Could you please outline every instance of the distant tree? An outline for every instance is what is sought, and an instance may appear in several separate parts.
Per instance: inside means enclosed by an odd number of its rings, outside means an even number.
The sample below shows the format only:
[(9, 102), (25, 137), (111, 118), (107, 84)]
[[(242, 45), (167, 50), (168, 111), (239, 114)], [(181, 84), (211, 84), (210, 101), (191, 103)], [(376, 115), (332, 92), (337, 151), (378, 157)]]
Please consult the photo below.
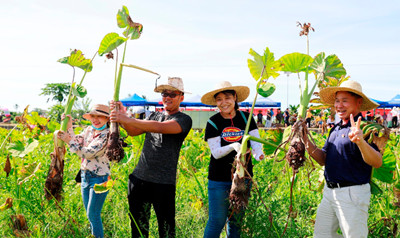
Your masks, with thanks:
[(91, 107), (91, 103), (92, 101), (90, 98), (86, 97), (79, 101), (76, 101), (74, 105), (74, 109), (72, 113), (74, 118), (81, 119), (82, 115), (87, 112), (90, 111)]
[(71, 84), (69, 83), (50, 83), (45, 85), (47, 86), (41, 89), (42, 93), (38, 95), (50, 96), (47, 100), (48, 103), (50, 99), (53, 101), (57, 101), (61, 106), (61, 103), (65, 101), (65, 100), (68, 96), (70, 90)]
[(57, 104), (51, 107), (50, 106), (49, 113), (49, 118), (58, 122), (59, 123), (61, 123), (61, 116), (63, 112), (64, 114), (64, 108), (61, 104)]

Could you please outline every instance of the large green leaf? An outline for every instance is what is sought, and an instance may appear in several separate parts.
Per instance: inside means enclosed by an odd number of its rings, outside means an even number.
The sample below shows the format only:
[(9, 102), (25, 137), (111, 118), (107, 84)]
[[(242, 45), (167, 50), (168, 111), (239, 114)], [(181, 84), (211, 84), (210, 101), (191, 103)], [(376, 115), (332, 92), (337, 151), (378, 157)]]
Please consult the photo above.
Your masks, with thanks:
[(313, 62), (313, 58), (310, 56), (306, 54), (296, 52), (294, 53), (287, 54), (283, 56), (278, 60), (283, 64), (283, 66), (282, 71), (296, 73), (301, 72), (306, 70), (309, 65)]
[(19, 176), (18, 180), (18, 184), (20, 185), (24, 182), (25, 182), (31, 178), (31, 177), (35, 176), (35, 173), (40, 169), (41, 163), (38, 163), (38, 165), (36, 162), (29, 164), (25, 166), (18, 171)]
[[(263, 79), (267, 79), (272, 76), (273, 78), (277, 78), (279, 75), (278, 71), (280, 71), (281, 67), (281, 65), (279, 61), (275, 61), (274, 54), (275, 53), (270, 52), (269, 48), (267, 47), (265, 51), (263, 56), (260, 55), (252, 49), (250, 49), (249, 54), (253, 56), (254, 60), (250, 59), (247, 60), (249, 69), (251, 74), (255, 80)], [(265, 69), (262, 76), (261, 77), (261, 72), (262, 72), (264, 68), (266, 68)]]
[(118, 27), (123, 28), (127, 27), (128, 26), (128, 22), (129, 12), (126, 6), (122, 6), (122, 9), (118, 10), (117, 17), (117, 21)]
[(370, 188), (372, 196), (373, 195), (378, 195), (383, 193), (383, 192), (375, 182), (371, 179), (370, 184)]
[(71, 51), (70, 56), (59, 59), (58, 62), (66, 64), (68, 64), (73, 67), (77, 67), (82, 69), (85, 71), (90, 72), (92, 69), (93, 68), (92, 63), (90, 59), (86, 59), (80, 50), (76, 50), (76, 49)]
[(260, 133), (261, 138), (267, 140), (269, 140), (267, 141), (274, 144), (277, 146), (273, 146), (268, 144), (263, 144), (263, 151), (265, 155), (272, 155), (275, 151), (278, 145), (282, 142), (283, 134), (283, 130), (281, 129), (272, 129), (265, 131), (265, 133)]
[(32, 115), (26, 115), (25, 117), (27, 120), (28, 124), (33, 125), (35, 125), (46, 126), (48, 122), (48, 119), (44, 117), (42, 117), (38, 114), (39, 113), (34, 111), (30, 114)]
[(100, 184), (96, 184), (94, 185), (94, 189), (95, 193), (104, 193), (110, 190), (114, 185), (116, 180), (114, 180), (109, 177), (107, 181)]
[(86, 96), (87, 95), (87, 91), (86, 88), (85, 88), (81, 85), (76, 85), (75, 81), (72, 85), (72, 93), (76, 96), (82, 98)]
[(388, 183), (393, 183), (395, 180), (393, 175), (396, 168), (396, 158), (389, 146), (386, 146), (384, 153), (382, 157), (382, 166), (379, 168), (374, 168), (373, 175), (373, 177), (383, 182)]
[(103, 39), (101, 42), (98, 52), (100, 56), (101, 56), (115, 49), (126, 41), (127, 39), (123, 37), (121, 37), (116, 33), (108, 33)]
[(19, 141), (19, 140), (13, 143), (9, 144), (8, 149), (12, 156), (19, 157), (23, 157), (27, 154), (33, 151), (39, 144), (40, 143), (36, 140), (34, 140), (25, 147), (25, 143), (23, 141)]
[(276, 87), (273, 83), (265, 82), (267, 83), (262, 83), (257, 87), (257, 91), (260, 95), (264, 97), (268, 97), (274, 93), (275, 91)]
[(341, 77), (346, 75), (346, 71), (342, 63), (339, 58), (335, 55), (329, 55), (329, 56), (325, 58), (325, 54), (326, 53), (322, 52), (315, 56), (315, 58), (310, 67), (313, 69), (316, 76), (319, 80), (329, 81), (328, 76), (333, 78), (340, 79)]

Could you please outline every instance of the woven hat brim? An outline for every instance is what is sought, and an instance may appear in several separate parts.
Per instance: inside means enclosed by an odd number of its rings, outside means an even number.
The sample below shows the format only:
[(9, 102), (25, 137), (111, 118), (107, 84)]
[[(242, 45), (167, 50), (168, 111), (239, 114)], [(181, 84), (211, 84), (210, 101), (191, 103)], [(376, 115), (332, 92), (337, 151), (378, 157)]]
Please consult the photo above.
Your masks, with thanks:
[(163, 84), (165, 85), (158, 85), (154, 90), (154, 92), (156, 92), (160, 93), (164, 91), (164, 90), (179, 91), (184, 93), (191, 94), (190, 92), (184, 91), (181, 90), (170, 85), (169, 85)]
[(109, 117), (109, 115), (105, 113), (94, 111), (90, 111), (92, 112), (86, 113), (82, 116), (84, 119), (90, 120), (91, 116), (94, 115)]
[(366, 95), (359, 91), (352, 88), (344, 87), (329, 87), (323, 89), (319, 92), (320, 98), (323, 103), (332, 106), (334, 106), (336, 94), (337, 92), (342, 91), (352, 92), (362, 97), (363, 98), (363, 102), (360, 108), (360, 111), (366, 111), (371, 110), (378, 107), (380, 105), (379, 104), (369, 99)]
[(201, 101), (203, 104), (215, 106), (216, 105), (216, 101), (214, 97), (217, 93), (228, 90), (233, 90), (236, 92), (237, 98), (237, 102), (241, 102), (245, 100), (246, 100), (250, 93), (250, 89), (246, 86), (232, 86), (230, 87), (226, 87), (214, 90), (207, 93), (202, 96)]

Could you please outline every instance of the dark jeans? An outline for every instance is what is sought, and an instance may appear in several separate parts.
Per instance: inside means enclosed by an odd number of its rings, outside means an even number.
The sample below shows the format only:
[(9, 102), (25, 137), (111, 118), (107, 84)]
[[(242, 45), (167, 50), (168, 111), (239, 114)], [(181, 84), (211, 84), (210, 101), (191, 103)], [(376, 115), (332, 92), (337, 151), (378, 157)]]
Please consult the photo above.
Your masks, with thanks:
[(128, 198), (130, 214), (132, 235), (133, 238), (140, 237), (149, 237), (149, 222), (151, 211), (151, 205), (153, 205), (157, 218), (158, 223), (159, 235), (160, 238), (169, 237), (175, 237), (175, 193), (176, 189), (175, 185), (169, 184), (160, 184), (144, 181), (131, 174), (129, 177), (128, 190)]
[(311, 127), (311, 118), (306, 118), (306, 121), (309, 128)]

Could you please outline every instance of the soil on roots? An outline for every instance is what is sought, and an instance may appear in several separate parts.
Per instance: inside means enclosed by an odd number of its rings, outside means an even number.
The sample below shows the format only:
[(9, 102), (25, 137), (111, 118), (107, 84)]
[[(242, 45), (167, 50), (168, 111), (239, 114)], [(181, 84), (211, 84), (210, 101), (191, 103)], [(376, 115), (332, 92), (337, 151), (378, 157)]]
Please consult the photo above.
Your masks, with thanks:
[[(250, 195), (250, 188), (249, 186), (246, 182), (246, 176), (243, 176), (242, 179), (236, 171), (233, 175), (232, 184), (229, 197), (230, 202), (233, 212), (238, 212), (246, 208), (248, 204)], [(246, 168), (246, 165), (239, 165), (240, 161), (237, 160), (239, 159), (235, 159), (235, 168), (238, 166), (242, 166), (242, 170)]]
[(53, 198), (54, 198), (58, 201), (60, 201), (62, 197), (61, 195), (62, 189), (63, 179), (64, 159), (63, 159), (65, 152), (65, 147), (56, 147), (54, 151), (50, 154), (51, 158), (51, 164), (49, 169), (47, 178), (45, 182), (45, 197), (49, 200)]
[(117, 162), (121, 161), (124, 157), (125, 153), (124, 154), (123, 144), (119, 136), (119, 132), (113, 132), (111, 133), (110, 133), (106, 151), (106, 154), (109, 160), (112, 161), (117, 161)]

